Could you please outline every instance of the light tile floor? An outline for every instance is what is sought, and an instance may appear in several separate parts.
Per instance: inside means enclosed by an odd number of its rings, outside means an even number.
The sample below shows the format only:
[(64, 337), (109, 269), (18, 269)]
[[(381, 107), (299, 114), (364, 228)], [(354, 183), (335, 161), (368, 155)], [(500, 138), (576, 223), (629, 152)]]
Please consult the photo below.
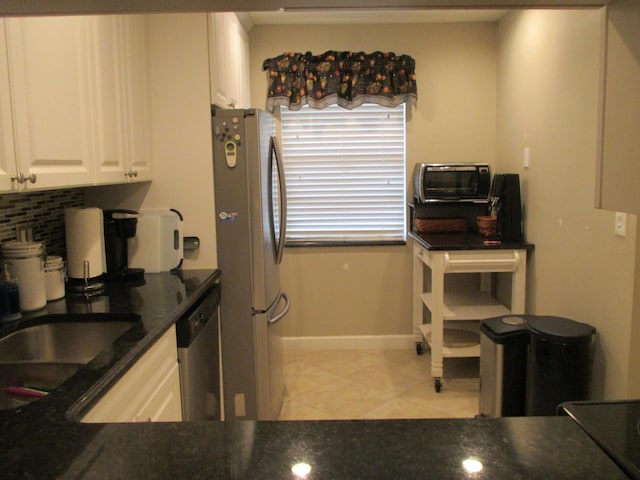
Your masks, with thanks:
[(477, 358), (445, 359), (443, 387), (440, 393), (435, 392), (434, 381), (430, 373), (430, 359), (429, 350), (419, 357), (413, 349), (401, 350), (363, 350), (285, 351), (284, 373), (285, 377), (285, 397), (279, 420), (374, 419), (427, 418), (455, 418), (474, 417), (478, 412), (479, 381), (478, 376), (479, 362)]

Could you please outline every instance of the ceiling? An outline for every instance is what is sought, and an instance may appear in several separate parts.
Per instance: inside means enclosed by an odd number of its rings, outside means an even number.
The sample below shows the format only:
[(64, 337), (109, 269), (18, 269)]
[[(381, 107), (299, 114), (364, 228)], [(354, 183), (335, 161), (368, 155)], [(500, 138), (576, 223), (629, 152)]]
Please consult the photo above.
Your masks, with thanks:
[(482, 9), (412, 10), (373, 10), (361, 9), (355, 10), (341, 9), (340, 10), (290, 11), (252, 12), (247, 13), (249, 22), (254, 25), (301, 24), (367, 24), (396, 23), (432, 23), (455, 22), (493, 22), (497, 21), (506, 14), (507, 10), (499, 9)]

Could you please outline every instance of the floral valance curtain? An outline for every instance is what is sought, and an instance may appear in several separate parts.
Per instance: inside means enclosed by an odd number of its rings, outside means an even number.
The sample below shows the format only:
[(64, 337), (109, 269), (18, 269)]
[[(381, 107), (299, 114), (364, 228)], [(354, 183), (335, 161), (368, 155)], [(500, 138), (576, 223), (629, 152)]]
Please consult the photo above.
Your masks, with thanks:
[(286, 53), (274, 58), (266, 59), (263, 63), (263, 70), (268, 71), (268, 79), (267, 110), (272, 111), (276, 105), (284, 105), (293, 110), (297, 110), (307, 103), (310, 107), (321, 109), (333, 104), (337, 104), (349, 110), (364, 103), (373, 103), (394, 108), (404, 102), (415, 106), (417, 101), (417, 92), (414, 59), (407, 55), (397, 55), (392, 52), (376, 52), (372, 53), (328, 51), (320, 55), (314, 55), (310, 53)]

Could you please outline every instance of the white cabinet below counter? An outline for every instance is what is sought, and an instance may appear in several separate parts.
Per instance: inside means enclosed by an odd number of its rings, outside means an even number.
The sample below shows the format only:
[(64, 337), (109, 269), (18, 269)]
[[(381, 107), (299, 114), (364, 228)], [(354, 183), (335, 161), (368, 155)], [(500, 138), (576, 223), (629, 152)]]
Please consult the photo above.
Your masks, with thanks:
[(177, 358), (176, 333), (175, 326), (172, 326), (124, 375), (97, 403), (81, 420), (86, 423), (109, 422), (146, 422), (169, 421), (177, 422), (182, 420), (182, 413), (180, 389), (179, 367)]

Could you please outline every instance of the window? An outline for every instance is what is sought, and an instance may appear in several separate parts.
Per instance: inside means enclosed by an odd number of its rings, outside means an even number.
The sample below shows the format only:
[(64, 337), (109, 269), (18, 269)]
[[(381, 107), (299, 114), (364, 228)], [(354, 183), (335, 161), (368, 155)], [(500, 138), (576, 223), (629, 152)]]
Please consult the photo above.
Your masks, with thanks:
[(405, 158), (405, 105), (389, 108), (371, 104), (366, 104), (352, 110), (334, 106), (319, 110), (304, 107), (295, 112), (281, 107), (282, 150), (287, 186), (288, 217), (287, 222), (287, 244), (359, 244), (404, 243), (406, 239)]

